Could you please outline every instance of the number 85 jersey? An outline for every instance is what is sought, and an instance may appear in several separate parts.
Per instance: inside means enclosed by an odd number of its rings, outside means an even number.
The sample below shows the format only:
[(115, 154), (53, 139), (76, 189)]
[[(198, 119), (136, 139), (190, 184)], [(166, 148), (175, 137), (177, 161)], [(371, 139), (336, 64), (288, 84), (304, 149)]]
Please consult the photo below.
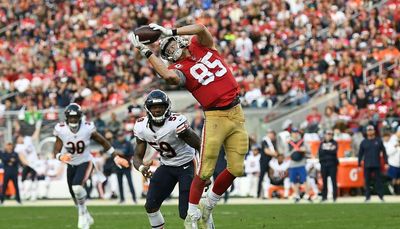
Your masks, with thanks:
[(74, 133), (71, 131), (67, 124), (62, 122), (57, 124), (54, 129), (53, 134), (59, 138), (63, 142), (63, 147), (61, 153), (68, 153), (72, 154), (72, 159), (68, 164), (74, 165), (78, 165), (88, 161), (91, 161), (92, 159), (89, 148), (92, 133), (96, 131), (95, 126), (93, 122), (87, 122), (81, 121), (80, 127), (78, 132)]
[(175, 167), (183, 165), (193, 160), (195, 155), (195, 149), (191, 147), (184, 141), (177, 136), (188, 128), (187, 118), (183, 115), (175, 113), (172, 113), (171, 116), (166, 119), (163, 126), (159, 127), (150, 124), (148, 117), (143, 117), (138, 119), (134, 127), (134, 135), (139, 139), (146, 142), (156, 150), (160, 153), (161, 158), (160, 159), (162, 164)]
[(193, 36), (188, 47), (191, 56), (178, 61), (169, 67), (169, 69), (174, 69), (185, 81), (185, 86), (202, 106), (206, 110), (212, 107), (222, 107), (230, 104), (235, 99), (239, 92), (239, 87), (229, 67), (217, 50), (202, 46), (197, 39), (197, 36)]

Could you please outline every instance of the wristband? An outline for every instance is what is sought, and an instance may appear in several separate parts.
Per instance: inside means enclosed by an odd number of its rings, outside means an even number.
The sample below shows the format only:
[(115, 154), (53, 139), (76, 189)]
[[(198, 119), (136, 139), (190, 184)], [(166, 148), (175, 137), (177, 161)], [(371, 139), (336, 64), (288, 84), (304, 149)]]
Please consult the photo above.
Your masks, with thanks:
[(115, 150), (114, 147), (110, 147), (106, 152), (106, 154), (112, 155), (113, 154)]
[(145, 168), (145, 166), (144, 165), (140, 165), (138, 169), (138, 171), (142, 173)]
[(177, 29), (175, 28), (173, 29), (172, 30), (172, 35), (175, 36), (177, 35)]
[(145, 52), (145, 57), (148, 58), (154, 53), (150, 50), (149, 50)]
[(55, 157), (58, 161), (59, 159), (60, 161), (61, 153), (57, 153)]

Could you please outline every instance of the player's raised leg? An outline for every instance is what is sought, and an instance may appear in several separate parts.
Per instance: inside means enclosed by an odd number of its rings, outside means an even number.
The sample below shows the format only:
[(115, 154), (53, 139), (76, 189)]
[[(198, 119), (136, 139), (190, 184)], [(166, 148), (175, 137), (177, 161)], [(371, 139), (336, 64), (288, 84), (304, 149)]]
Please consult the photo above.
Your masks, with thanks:
[[(226, 134), (230, 131), (228, 126), (226, 125), (228, 120), (226, 112), (222, 111), (208, 111), (204, 113), (206, 117), (202, 135), (202, 142), (200, 158), (200, 165), (196, 175), (193, 180), (191, 186), (189, 199), (188, 216), (192, 222), (196, 222), (200, 220), (201, 216), (201, 212), (199, 208), (199, 203), (207, 181), (213, 174), (220, 150), (225, 139)], [(199, 228), (206, 228), (206, 225), (200, 223)]]
[(229, 115), (226, 119), (226, 129), (231, 130), (224, 142), (224, 147), (226, 152), (227, 162), (227, 168), (219, 174), (215, 181), (212, 189), (207, 193), (207, 197), (199, 204), (202, 211), (202, 215), (201, 224), (207, 224), (212, 211), (223, 194), (232, 184), (235, 178), (243, 175), (244, 169), (244, 157), (248, 150), (248, 136), (244, 126), (244, 117), (242, 109), (239, 105), (229, 110)]

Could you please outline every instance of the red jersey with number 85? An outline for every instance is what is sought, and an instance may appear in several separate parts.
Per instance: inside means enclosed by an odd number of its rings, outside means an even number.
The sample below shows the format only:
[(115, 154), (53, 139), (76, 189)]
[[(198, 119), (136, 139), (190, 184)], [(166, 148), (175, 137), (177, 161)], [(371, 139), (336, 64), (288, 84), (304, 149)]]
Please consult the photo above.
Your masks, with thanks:
[(178, 61), (169, 67), (169, 69), (175, 69), (181, 71), (184, 75), (186, 79), (185, 86), (192, 94), (205, 110), (214, 107), (222, 107), (230, 104), (235, 99), (239, 92), (239, 87), (231, 71), (219, 53), (215, 50), (201, 45), (197, 40), (197, 36), (193, 36), (188, 48), (192, 56)]

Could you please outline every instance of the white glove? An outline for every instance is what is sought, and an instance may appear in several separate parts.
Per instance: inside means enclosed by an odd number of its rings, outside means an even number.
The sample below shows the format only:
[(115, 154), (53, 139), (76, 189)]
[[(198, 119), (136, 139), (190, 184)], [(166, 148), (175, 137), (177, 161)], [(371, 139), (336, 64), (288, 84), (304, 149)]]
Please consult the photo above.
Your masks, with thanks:
[(151, 52), (151, 50), (145, 45), (139, 41), (139, 37), (135, 34), (133, 33), (135, 32), (130, 32), (127, 37), (128, 39), (135, 48), (138, 49), (142, 56), (146, 57), (146, 53)]
[(174, 34), (173, 35), (173, 31), (174, 30), (165, 28), (162, 26), (158, 25), (154, 23), (150, 23), (152, 24), (148, 24), (150, 25), (148, 26), (154, 30), (158, 30), (161, 31), (162, 35), (161, 33), (161, 38), (166, 37), (173, 36)]

